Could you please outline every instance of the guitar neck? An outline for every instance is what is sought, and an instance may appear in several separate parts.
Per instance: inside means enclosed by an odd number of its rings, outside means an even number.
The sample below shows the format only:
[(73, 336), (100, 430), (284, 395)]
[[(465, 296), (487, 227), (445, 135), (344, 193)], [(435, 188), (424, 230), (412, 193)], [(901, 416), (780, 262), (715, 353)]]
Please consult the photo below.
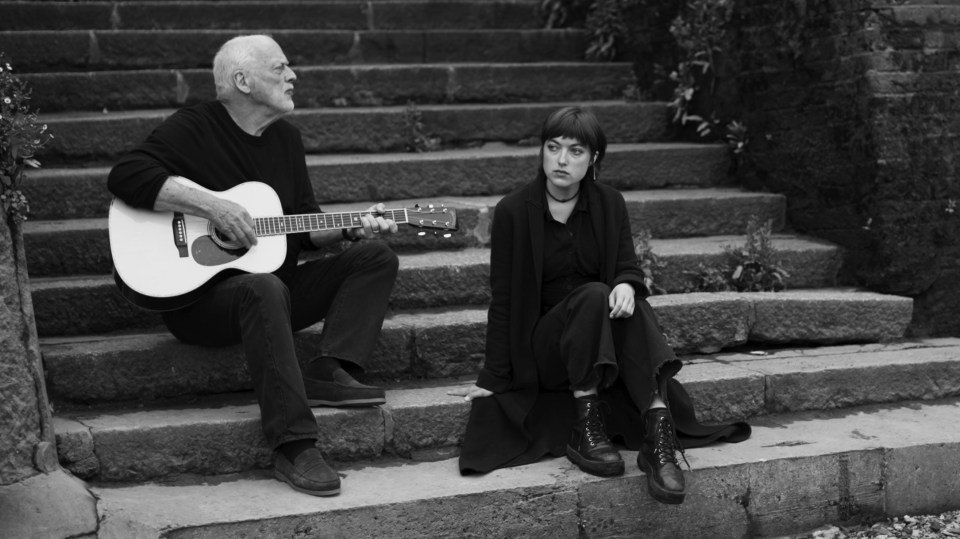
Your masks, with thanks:
[[(357, 228), (362, 226), (361, 216), (370, 212), (344, 212), (340, 213), (324, 213), (289, 215), (270, 217), (254, 218), (256, 236), (270, 236), (327, 230)], [(405, 224), (409, 222), (406, 208), (395, 210), (386, 210), (380, 215), (386, 219), (391, 219), (398, 224)]]

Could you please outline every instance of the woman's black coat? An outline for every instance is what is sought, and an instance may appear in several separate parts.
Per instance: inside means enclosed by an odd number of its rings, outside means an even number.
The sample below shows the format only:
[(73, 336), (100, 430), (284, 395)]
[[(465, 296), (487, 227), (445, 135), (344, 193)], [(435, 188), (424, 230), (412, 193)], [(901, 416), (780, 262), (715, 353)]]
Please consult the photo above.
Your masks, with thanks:
[[(495, 208), (492, 225), (490, 275), (492, 298), (488, 313), (485, 362), (476, 384), (495, 393), (492, 397), (474, 399), (460, 457), (461, 473), (480, 472), (532, 462), (548, 454), (563, 455), (574, 417), (572, 392), (549, 392), (540, 390), (531, 342), (533, 328), (539, 318), (544, 239), (545, 183), (539, 178), (504, 197)], [(580, 187), (587, 190), (588, 211), (601, 255), (600, 271), (603, 281), (611, 287), (624, 282), (630, 283), (637, 292), (637, 301), (644, 301), (647, 291), (637, 263), (626, 204), (619, 190), (585, 178)], [(747, 424), (705, 427), (697, 423), (688, 397), (680, 384), (672, 380), (667, 395), (678, 431), (686, 448), (719, 440), (738, 441), (750, 436)], [(619, 382), (601, 395), (613, 412), (606, 417), (608, 432), (621, 436), (629, 449), (638, 449), (641, 440), (640, 411), (629, 398), (623, 385)]]

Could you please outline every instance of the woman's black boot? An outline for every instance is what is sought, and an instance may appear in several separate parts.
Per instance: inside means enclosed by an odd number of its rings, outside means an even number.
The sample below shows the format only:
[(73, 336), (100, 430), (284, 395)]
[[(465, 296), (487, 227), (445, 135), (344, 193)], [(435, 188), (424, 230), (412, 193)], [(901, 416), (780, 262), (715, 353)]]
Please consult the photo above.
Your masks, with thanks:
[(679, 450), (671, 415), (666, 408), (655, 408), (647, 411), (644, 416), (644, 439), (636, 461), (647, 476), (648, 490), (651, 496), (659, 502), (669, 504), (681, 504), (685, 496), (685, 484), (683, 475), (676, 460), (675, 451)]
[(604, 430), (598, 397), (594, 394), (575, 398), (577, 421), (573, 428), (567, 448), (568, 459), (579, 467), (584, 472), (600, 476), (616, 476), (624, 473), (624, 463), (619, 453), (609, 440)]

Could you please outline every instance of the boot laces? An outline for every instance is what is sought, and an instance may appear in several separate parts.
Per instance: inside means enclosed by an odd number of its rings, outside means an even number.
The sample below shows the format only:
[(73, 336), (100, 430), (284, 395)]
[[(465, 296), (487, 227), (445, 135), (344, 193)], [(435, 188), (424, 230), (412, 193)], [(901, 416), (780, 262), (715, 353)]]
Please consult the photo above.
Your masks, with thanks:
[(584, 432), (590, 445), (595, 446), (606, 441), (606, 436), (600, 411), (600, 402), (589, 402), (587, 405), (587, 412), (584, 423)]
[(661, 466), (668, 464), (679, 466), (676, 457), (676, 452), (679, 452), (689, 470), (690, 466), (685, 456), (682, 446), (680, 445), (676, 435), (676, 430), (669, 418), (664, 417), (656, 422), (655, 431), (654, 450), (657, 460)]

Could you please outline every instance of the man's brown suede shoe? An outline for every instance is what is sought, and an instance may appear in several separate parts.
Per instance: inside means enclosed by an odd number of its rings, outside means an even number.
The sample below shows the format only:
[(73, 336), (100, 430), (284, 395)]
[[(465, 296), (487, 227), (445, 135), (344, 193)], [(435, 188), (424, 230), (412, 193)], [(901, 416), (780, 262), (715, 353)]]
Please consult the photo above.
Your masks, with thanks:
[(333, 496), (340, 493), (340, 479), (337, 473), (326, 464), (319, 449), (311, 448), (300, 453), (292, 463), (280, 453), (276, 455), (274, 463), (274, 475), (277, 479), (287, 483), (294, 489), (300, 492), (315, 496)]
[(304, 383), (309, 406), (352, 407), (375, 406), (385, 403), (385, 391), (381, 388), (365, 385), (358, 382), (343, 369), (336, 369), (332, 375), (332, 380), (327, 381), (304, 377)]

